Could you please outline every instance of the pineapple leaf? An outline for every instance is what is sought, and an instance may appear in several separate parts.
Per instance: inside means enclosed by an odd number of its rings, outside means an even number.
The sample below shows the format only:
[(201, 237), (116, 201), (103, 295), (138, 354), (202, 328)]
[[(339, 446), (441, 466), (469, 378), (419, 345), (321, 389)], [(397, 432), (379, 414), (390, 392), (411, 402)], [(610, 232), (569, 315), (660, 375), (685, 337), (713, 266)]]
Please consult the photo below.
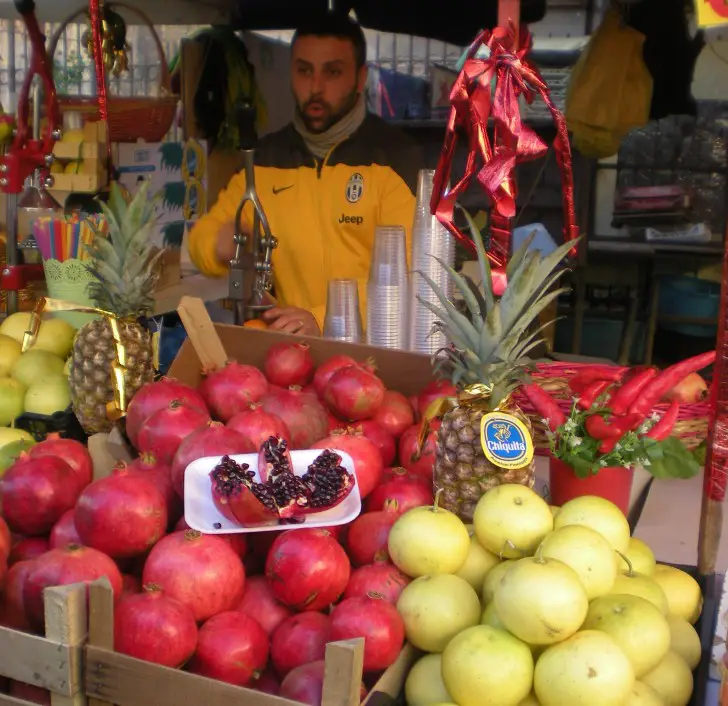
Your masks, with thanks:
[(103, 237), (97, 237), (94, 240), (92, 245), (87, 247), (93, 259), (102, 259), (108, 262), (113, 267), (117, 269), (121, 268), (122, 262), (114, 248), (107, 238)]
[(473, 324), (476, 324), (476, 320), (480, 319), (481, 313), (481, 309), (478, 300), (474, 295), (465, 279), (444, 261), (438, 257), (434, 256), (434, 258), (447, 273), (453, 281), (458, 291), (461, 295), (471, 313)]
[(513, 252), (506, 269), (507, 276), (509, 281), (513, 276), (516, 270), (520, 265), (526, 255), (529, 251), (532, 243), (536, 235), (536, 231), (532, 231), (517, 250)]
[(428, 302), (420, 297), (418, 297), (420, 304), (437, 316), (446, 334), (447, 338), (453, 342), (459, 349), (465, 349), (469, 347), (468, 339), (463, 337), (462, 332), (454, 326), (451, 326), (444, 322), (450, 320), (447, 315), (447, 312), (434, 304)]
[(122, 190), (117, 182), (112, 182), (109, 196), (108, 205), (114, 216), (117, 223), (121, 223), (125, 216), (127, 209), (127, 204), (123, 194)]
[(122, 239), (125, 244), (130, 244), (135, 236), (139, 231), (143, 223), (142, 219), (144, 214), (146, 205), (149, 200), (147, 194), (150, 182), (146, 180), (139, 185), (137, 192), (129, 205), (128, 205), (126, 214), (121, 224), (121, 235)]
[(427, 283), (440, 302), (446, 313), (443, 323), (451, 329), (457, 328), (469, 343), (469, 347), (476, 349), (478, 344), (478, 333), (472, 324), (464, 315), (460, 313), (447, 297), (432, 279), (419, 270), (418, 273)]
[(461, 207), (462, 211), (470, 229), (473, 242), (475, 246), (477, 254), (480, 273), (482, 280), (483, 293), (486, 301), (488, 311), (495, 305), (495, 298), (492, 287), (492, 276), (489, 262), (479, 230), (473, 219), (467, 210)]
[(468, 286), (471, 292), (478, 302), (480, 313), (480, 318), (484, 320), (488, 310), (485, 298), (473, 279), (467, 275), (461, 273), (461, 276)]
[(488, 313), (480, 333), (480, 339), (478, 349), (479, 357), (483, 360), (489, 360), (497, 349), (502, 339), (501, 311), (499, 303), (488, 311)]

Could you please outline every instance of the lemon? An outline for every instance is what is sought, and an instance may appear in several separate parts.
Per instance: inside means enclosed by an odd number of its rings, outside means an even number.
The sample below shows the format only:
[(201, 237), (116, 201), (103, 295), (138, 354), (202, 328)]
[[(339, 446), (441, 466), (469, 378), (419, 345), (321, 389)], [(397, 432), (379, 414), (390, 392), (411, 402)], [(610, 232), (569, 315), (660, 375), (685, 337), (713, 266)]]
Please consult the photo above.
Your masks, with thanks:
[(670, 649), (680, 656), (688, 665), (691, 670), (695, 670), (700, 662), (702, 652), (702, 648), (699, 635), (693, 626), (686, 620), (680, 617), (668, 613), (666, 618), (671, 634)]
[(582, 496), (565, 503), (554, 519), (554, 528), (558, 529), (568, 525), (585, 525), (595, 530), (604, 536), (614, 549), (623, 553), (627, 551), (630, 539), (630, 530), (629, 525), (622, 511), (614, 504), (603, 498), (595, 496)]
[(631, 563), (633, 570), (646, 576), (652, 576), (654, 572), (656, 564), (655, 556), (650, 547), (642, 541), (636, 538), (632, 537), (630, 541), (626, 552), (624, 552), (626, 559)]
[(693, 577), (678, 568), (662, 564), (656, 564), (653, 579), (661, 586), (667, 598), (669, 613), (683, 618), (692, 624), (696, 623), (702, 611), (703, 599), (699, 585)]
[(651, 671), (641, 677), (641, 681), (652, 688), (662, 700), (666, 706), (687, 706), (692, 695), (693, 687), (693, 676), (691, 670), (682, 658), (673, 651), (668, 651), (662, 661)]
[(441, 675), (442, 654), (428, 654), (419, 659), (412, 667), (405, 682), (405, 697), (407, 706), (429, 706), (450, 701), (451, 697), (444, 685)]

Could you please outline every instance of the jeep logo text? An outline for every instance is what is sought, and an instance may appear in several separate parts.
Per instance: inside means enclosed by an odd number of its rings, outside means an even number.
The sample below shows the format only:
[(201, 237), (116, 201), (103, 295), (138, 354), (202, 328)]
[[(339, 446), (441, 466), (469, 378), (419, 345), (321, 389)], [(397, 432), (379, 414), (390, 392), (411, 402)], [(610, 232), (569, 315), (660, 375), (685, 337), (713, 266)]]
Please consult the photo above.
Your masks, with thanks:
[(346, 216), (345, 214), (342, 214), (338, 222), (341, 224), (350, 224), (361, 225), (363, 222), (363, 217), (359, 216), (354, 217), (350, 216)]

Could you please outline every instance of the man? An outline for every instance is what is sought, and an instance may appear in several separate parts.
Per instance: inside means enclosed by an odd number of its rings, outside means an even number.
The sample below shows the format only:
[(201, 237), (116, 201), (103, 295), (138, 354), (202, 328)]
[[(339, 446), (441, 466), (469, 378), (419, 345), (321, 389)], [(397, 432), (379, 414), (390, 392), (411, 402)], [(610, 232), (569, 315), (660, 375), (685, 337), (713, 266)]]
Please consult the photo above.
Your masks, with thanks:
[[(297, 106), (293, 122), (277, 132), (261, 139), (256, 155), (256, 187), (278, 245), (273, 254), (274, 283), (278, 306), (263, 315), (272, 330), (309, 335), (319, 335), (325, 313), (328, 280), (339, 278), (356, 278), (364, 315), (366, 286), (376, 225), (403, 225), (409, 234), (413, 223), (417, 174), (422, 165), (420, 150), (413, 141), (378, 117), (367, 114), (365, 92), (367, 77), (365, 40), (360, 27), (348, 18), (329, 13), (310, 26), (297, 29), (291, 47), (292, 88)], [(190, 233), (190, 258), (208, 276), (226, 276), (234, 252), (234, 218), (245, 188), (244, 175), (240, 173), (233, 178), (209, 213), (202, 217)], [(245, 228), (249, 230), (253, 211), (245, 208)]]

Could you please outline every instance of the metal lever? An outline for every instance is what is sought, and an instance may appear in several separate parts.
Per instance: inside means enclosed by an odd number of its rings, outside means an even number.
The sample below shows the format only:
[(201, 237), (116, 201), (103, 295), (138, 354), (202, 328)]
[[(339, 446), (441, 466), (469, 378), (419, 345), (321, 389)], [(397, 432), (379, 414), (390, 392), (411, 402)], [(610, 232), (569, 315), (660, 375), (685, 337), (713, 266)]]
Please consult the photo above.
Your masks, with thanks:
[[(238, 114), (246, 189), (236, 212), (234, 237), (235, 247), (234, 256), (230, 263), (230, 275), (229, 298), (235, 302), (235, 322), (238, 326), (258, 312), (272, 308), (272, 304), (264, 303), (266, 293), (272, 288), (272, 251), (277, 245), (277, 240), (273, 237), (268, 220), (257, 193), (255, 183), (255, 146), (257, 139), (255, 132), (255, 108), (248, 104), (239, 106)], [(250, 202), (253, 207), (253, 225), (251, 237), (243, 233), (242, 220), (245, 205)]]

